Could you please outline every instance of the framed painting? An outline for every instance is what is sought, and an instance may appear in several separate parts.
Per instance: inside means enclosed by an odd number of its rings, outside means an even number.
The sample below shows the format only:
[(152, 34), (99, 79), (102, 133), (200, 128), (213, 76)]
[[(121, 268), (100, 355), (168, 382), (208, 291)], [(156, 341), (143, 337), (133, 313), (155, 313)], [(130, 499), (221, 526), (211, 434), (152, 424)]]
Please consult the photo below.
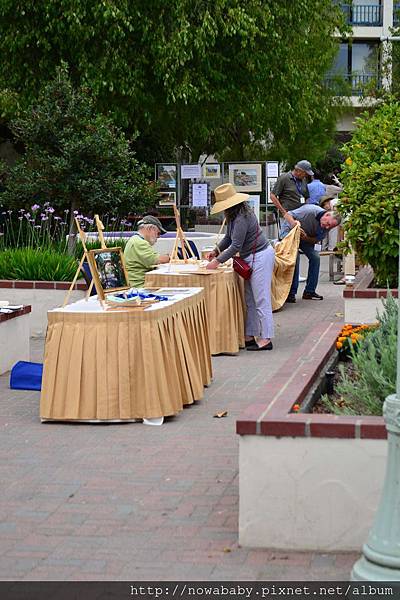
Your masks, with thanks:
[(203, 166), (203, 177), (206, 179), (220, 179), (221, 177), (221, 165), (218, 163), (205, 163)]
[(241, 164), (229, 164), (229, 182), (233, 184), (235, 188), (238, 192), (256, 192), (262, 190), (262, 180), (261, 176), (262, 164), (255, 164), (243, 163)]
[(156, 164), (156, 178), (161, 188), (177, 188), (177, 164)]
[(159, 206), (169, 206), (176, 205), (176, 192), (159, 192)]
[(250, 195), (249, 199), (247, 201), (250, 207), (251, 207), (255, 214), (258, 221), (259, 223), (260, 221), (260, 195)]
[(100, 299), (105, 301), (105, 293), (129, 289), (129, 281), (122, 249), (117, 248), (111, 248), (90, 250), (88, 254), (89, 262), (95, 285)]

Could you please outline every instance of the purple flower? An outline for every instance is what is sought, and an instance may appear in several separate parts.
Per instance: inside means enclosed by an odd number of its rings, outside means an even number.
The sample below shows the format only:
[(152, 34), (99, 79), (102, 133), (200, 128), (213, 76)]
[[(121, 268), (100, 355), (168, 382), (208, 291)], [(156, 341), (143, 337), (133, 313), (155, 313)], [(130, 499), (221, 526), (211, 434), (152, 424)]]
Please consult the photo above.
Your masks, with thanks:
[(26, 211), (24, 209), (20, 209), (19, 212), (19, 213), (23, 213)]
[(64, 213), (68, 214), (66, 213), (69, 213), (69, 209), (66, 209), (65, 208)]
[(48, 207), (44, 210), (47, 210), (45, 211), (51, 214), (55, 212), (55, 209), (51, 207)]
[(19, 216), (18, 218), (21, 222), (23, 220), (23, 216)]
[(36, 228), (40, 229), (41, 227), (41, 225), (35, 225), (34, 228)]
[(48, 219), (48, 217), (46, 216), (41, 216), (41, 221), (47, 221)]
[(68, 224), (64, 221), (63, 221), (59, 224), (62, 225), (66, 225)]
[(25, 216), (25, 218), (29, 219), (31, 215), (30, 214), (28, 211), (24, 216)]
[(31, 223), (34, 223), (35, 221), (35, 219), (29, 219), (30, 224)]
[(55, 215), (54, 220), (59, 221), (61, 220), (61, 217), (56, 216)]
[(31, 207), (32, 212), (36, 212), (39, 208), (40, 210), (40, 205), (36, 204), (35, 204), (32, 206)]
[(75, 210), (74, 212), (73, 210), (73, 213), (76, 217), (79, 213), (79, 211)]

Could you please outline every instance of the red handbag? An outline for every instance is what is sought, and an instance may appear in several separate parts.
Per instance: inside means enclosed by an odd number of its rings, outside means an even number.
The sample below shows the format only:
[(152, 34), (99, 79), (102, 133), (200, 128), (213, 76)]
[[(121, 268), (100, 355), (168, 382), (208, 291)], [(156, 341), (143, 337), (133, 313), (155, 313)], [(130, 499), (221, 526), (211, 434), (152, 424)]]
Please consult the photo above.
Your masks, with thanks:
[(258, 237), (260, 229), (258, 228), (253, 248), (253, 255), (252, 266), (248, 265), (248, 263), (243, 259), (237, 256), (233, 256), (233, 268), (235, 272), (239, 275), (245, 280), (249, 280), (252, 274), (255, 255), (255, 251)]
[(234, 256), (233, 259), (233, 267), (234, 271), (244, 279), (246, 280), (250, 279), (251, 276), (253, 271), (252, 267), (248, 265), (246, 261), (240, 257)]

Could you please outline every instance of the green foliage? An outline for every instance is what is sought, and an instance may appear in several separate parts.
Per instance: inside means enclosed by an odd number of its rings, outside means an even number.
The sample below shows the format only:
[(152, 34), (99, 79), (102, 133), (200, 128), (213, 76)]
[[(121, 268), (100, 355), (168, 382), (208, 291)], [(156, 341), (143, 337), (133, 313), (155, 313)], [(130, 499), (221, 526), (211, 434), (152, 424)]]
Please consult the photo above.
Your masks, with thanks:
[(106, 117), (96, 114), (94, 104), (87, 89), (75, 90), (64, 67), (58, 69), (56, 77), (44, 88), (35, 104), (30, 107), (11, 125), (16, 138), (25, 144), (26, 152), (17, 163), (6, 171), (6, 190), (0, 199), (8, 206), (28, 207), (37, 203), (42, 205), (47, 202), (57, 209), (70, 210), (71, 217), (74, 209), (89, 211), (101, 211), (109, 209), (116, 213), (143, 209), (147, 203), (154, 202), (155, 190), (147, 181), (145, 168), (136, 160), (123, 133), (117, 130)]
[(176, 147), (180, 150), (182, 160), (195, 159), (202, 153), (228, 153), (236, 159), (252, 158), (266, 139), (269, 153), (284, 152), (279, 158), (298, 160), (299, 156), (315, 157), (329, 143), (333, 129), (332, 94), (323, 84), (323, 76), (331, 67), (337, 48), (336, 32), (345, 30), (342, 11), (333, 0), (298, 0), (295, 4), (278, 0), (203, 0), (199, 3), (192, 0), (143, 0), (112, 2), (104, 0), (59, 0), (3, 0), (0, 4), (0, 85), (19, 93), (20, 103), (32, 103), (43, 84), (53, 77), (54, 69), (63, 61), (70, 65), (74, 83), (88, 86), (96, 97), (98, 110), (110, 114), (116, 124), (138, 134), (136, 145), (139, 157), (153, 160), (173, 160)]
[[(119, 247), (124, 249), (128, 239), (120, 239), (116, 238), (114, 239), (107, 239), (106, 242), (107, 247)], [(87, 241), (85, 245), (88, 251), (95, 249), (100, 249), (101, 245), (100, 241)], [(83, 248), (82, 244), (79, 240), (75, 249), (75, 257), (80, 259), (83, 253)]]
[(47, 281), (72, 281), (77, 268), (76, 260), (63, 253), (56, 252), (52, 249), (18, 248), (20, 249), (7, 249), (0, 252), (0, 279), (32, 280)]
[(352, 245), (361, 261), (373, 267), (378, 285), (396, 287), (398, 274), (399, 237), (400, 183), (400, 102), (392, 100), (379, 106), (373, 114), (365, 113), (357, 120), (357, 127), (350, 142), (343, 146), (342, 150), (347, 158), (341, 176), (345, 194), (338, 207), (345, 219), (344, 226), (348, 245)]
[(394, 393), (396, 388), (397, 325), (398, 315), (398, 302), (390, 295), (384, 303), (385, 309), (382, 315), (378, 318), (379, 326), (357, 343), (357, 349), (352, 349), (351, 356), (354, 372), (347, 373), (342, 363), (340, 366), (341, 380), (336, 386), (337, 393), (341, 395), (342, 400), (338, 403), (330, 401), (326, 396), (322, 398), (323, 404), (332, 412), (336, 414), (367, 415), (381, 415), (383, 402), (387, 396)]

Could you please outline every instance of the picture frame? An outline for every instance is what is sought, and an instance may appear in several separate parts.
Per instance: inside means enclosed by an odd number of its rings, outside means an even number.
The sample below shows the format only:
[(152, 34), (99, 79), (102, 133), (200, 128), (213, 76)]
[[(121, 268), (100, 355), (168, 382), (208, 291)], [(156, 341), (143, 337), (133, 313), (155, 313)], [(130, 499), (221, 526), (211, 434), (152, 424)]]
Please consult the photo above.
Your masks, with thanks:
[(248, 198), (247, 202), (252, 210), (253, 210), (255, 214), (258, 221), (259, 223), (260, 221), (260, 194), (253, 194)]
[(90, 250), (88, 254), (89, 263), (99, 299), (104, 301), (106, 299), (105, 294), (109, 292), (114, 292), (129, 289), (129, 280), (122, 248), (118, 247), (105, 248)]
[(177, 164), (173, 163), (166, 163), (168, 164), (161, 163), (157, 163), (156, 166), (156, 179), (159, 184), (161, 188), (169, 188), (176, 189), (177, 185)]
[(278, 178), (274, 178), (270, 177), (272, 178), (268, 178), (266, 184), (266, 194), (267, 204), (273, 204), (270, 198), (270, 194), (273, 189), (276, 182)]
[(159, 192), (159, 203), (158, 201), (159, 206), (171, 206), (176, 205), (176, 192), (174, 191), (161, 191), (163, 192)]
[(206, 179), (221, 179), (221, 165), (218, 163), (205, 163), (202, 168), (203, 178)]
[(237, 192), (261, 192), (262, 188), (262, 179), (261, 175), (262, 167), (261, 163), (238, 163), (236, 164), (229, 164), (229, 182), (233, 184)]

